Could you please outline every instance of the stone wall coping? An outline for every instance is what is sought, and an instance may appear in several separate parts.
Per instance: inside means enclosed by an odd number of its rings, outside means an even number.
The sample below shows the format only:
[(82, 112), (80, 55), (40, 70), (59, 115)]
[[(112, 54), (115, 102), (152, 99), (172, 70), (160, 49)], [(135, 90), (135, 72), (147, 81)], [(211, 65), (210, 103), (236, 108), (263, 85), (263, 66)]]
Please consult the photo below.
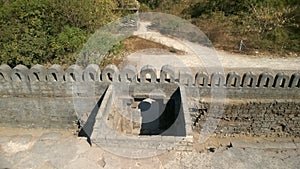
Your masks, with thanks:
[(135, 66), (129, 65), (120, 71), (115, 65), (108, 65), (101, 71), (98, 65), (94, 64), (91, 64), (84, 68), (77, 65), (72, 65), (65, 70), (61, 66), (56, 64), (46, 68), (41, 65), (36, 65), (30, 68), (30, 69), (23, 65), (17, 65), (16, 67), (12, 68), (5, 64), (1, 64), (0, 67), (0, 86), (18, 83), (23, 83), (29, 86), (33, 84), (40, 84), (49, 82), (53, 83), (72, 82), (70, 83), (79, 82), (87, 82), (114, 83), (141, 84), (150, 83), (152, 84), (159, 83), (163, 84), (168, 83), (178, 83), (182, 85), (204, 88), (224, 88), (239, 89), (244, 88), (263, 89), (261, 88), (270, 89), (300, 89), (300, 72), (295, 72), (290, 75), (287, 75), (282, 72), (280, 72), (273, 74), (266, 72), (255, 74), (252, 72), (246, 72), (240, 75), (236, 72), (230, 72), (226, 74), (218, 72), (214, 72), (210, 74), (200, 71), (193, 75), (192, 73), (185, 71), (179, 71), (178, 76), (175, 72), (173, 67), (169, 65), (163, 65), (160, 71), (161, 73), (160, 77), (156, 73), (156, 69), (150, 65), (146, 65), (139, 70), (136, 70)]

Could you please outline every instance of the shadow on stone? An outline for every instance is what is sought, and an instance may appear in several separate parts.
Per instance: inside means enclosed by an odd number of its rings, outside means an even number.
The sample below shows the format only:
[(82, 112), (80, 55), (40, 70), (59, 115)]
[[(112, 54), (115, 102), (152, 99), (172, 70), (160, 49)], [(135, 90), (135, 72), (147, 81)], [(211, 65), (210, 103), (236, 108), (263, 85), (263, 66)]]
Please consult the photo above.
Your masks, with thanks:
[[(167, 103), (164, 103), (163, 99), (159, 99), (153, 98), (152, 102), (150, 103), (143, 101), (139, 106), (142, 112), (142, 124), (140, 132), (140, 135), (153, 135), (176, 136), (184, 136), (186, 135), (184, 123), (184, 115), (181, 108), (181, 98), (179, 88), (171, 95), (171, 96)], [(177, 121), (182, 121), (179, 123), (175, 121)], [(151, 114), (157, 114), (155, 115), (150, 116), (152, 115)]]
[(92, 145), (91, 143), (91, 139), (90, 138), (93, 131), (93, 128), (95, 123), (96, 117), (102, 102), (107, 90), (107, 88), (97, 103), (94, 107), (88, 118), (86, 122), (79, 132), (78, 135), (80, 137), (86, 137), (89, 144)]

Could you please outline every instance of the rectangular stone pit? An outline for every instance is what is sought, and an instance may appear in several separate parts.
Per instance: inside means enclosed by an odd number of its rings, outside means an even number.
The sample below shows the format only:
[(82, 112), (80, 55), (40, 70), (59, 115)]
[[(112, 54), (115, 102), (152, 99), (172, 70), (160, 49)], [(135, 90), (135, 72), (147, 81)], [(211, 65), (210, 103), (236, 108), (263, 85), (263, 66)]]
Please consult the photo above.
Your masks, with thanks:
[(185, 89), (175, 84), (164, 84), (163, 86), (159, 84), (153, 84), (141, 85), (137, 84), (124, 86), (124, 84), (113, 84), (108, 89), (102, 102), (96, 118), (91, 137), (91, 142), (103, 146), (117, 146), (126, 148), (157, 149), (165, 150), (170, 149), (187, 150), (191, 150), (193, 139), (192, 135), (190, 115), (189, 115), (186, 102)]

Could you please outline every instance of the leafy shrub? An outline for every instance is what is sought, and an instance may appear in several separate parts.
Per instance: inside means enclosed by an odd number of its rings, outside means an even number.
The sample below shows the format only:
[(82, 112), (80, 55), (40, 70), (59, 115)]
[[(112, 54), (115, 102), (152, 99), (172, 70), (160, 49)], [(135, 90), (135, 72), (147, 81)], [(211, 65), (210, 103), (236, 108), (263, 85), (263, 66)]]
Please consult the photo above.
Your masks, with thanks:
[(1, 0), (0, 13), (0, 62), (14, 66), (18, 64), (24, 64), (29, 66), (38, 63), (45, 63), (49, 62), (54, 63), (67, 63), (74, 62), (76, 55), (90, 35), (101, 26), (115, 19), (119, 15), (112, 10), (116, 8), (116, 1), (98, 0), (27, 0), (19, 0), (7, 1)]

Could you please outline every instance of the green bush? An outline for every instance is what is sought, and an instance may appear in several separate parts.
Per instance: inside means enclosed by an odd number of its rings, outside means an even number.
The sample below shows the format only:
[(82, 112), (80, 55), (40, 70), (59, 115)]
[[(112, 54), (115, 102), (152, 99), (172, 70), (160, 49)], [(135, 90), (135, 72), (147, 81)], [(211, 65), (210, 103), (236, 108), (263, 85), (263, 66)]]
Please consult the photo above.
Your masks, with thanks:
[(76, 55), (80, 50), (84, 43), (92, 33), (100, 27), (118, 17), (117, 13), (112, 10), (116, 8), (116, 1), (98, 0), (19, 0), (9, 1), (1, 0), (0, 13), (0, 25), (1, 29), (0, 34), (0, 62), (14, 66), (18, 64), (24, 64), (28, 66), (38, 63), (70, 63), (76, 61)]
[[(295, 7), (285, 6), (279, 7), (281, 6), (264, 6), (252, 5), (252, 13), (242, 13), (240, 14), (242, 22), (239, 26), (239, 30), (243, 30), (239, 33), (243, 33), (240, 35), (243, 36), (248, 37), (248, 40), (254, 41), (252, 48), (264, 49), (272, 52), (276, 52), (280, 54), (284, 54), (284, 52), (290, 51), (299, 52), (299, 50), (291, 47), (295, 45), (295, 41), (291, 41), (294, 33), (291, 29), (297, 29), (298, 25), (295, 20), (290, 14), (294, 12), (296, 8)], [(298, 44), (300, 40), (298, 37)]]

